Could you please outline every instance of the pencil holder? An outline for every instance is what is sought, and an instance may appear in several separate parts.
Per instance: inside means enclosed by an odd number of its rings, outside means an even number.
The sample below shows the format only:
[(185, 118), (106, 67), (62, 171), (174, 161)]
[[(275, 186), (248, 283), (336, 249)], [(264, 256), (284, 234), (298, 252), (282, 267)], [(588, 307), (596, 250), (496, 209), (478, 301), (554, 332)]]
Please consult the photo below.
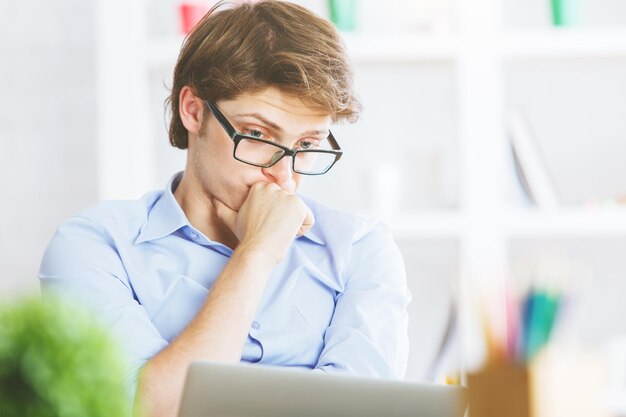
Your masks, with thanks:
[(470, 413), (470, 417), (530, 417), (530, 400), (529, 373), (527, 368), (508, 363), (490, 365), (482, 370), (468, 375)]
[(529, 366), (517, 365), (509, 363), (491, 364), (480, 371), (468, 375), (470, 409), (468, 410), (471, 417), (610, 417), (606, 396), (608, 391), (606, 370), (602, 360), (594, 353), (577, 350), (558, 349), (550, 347), (539, 353)]

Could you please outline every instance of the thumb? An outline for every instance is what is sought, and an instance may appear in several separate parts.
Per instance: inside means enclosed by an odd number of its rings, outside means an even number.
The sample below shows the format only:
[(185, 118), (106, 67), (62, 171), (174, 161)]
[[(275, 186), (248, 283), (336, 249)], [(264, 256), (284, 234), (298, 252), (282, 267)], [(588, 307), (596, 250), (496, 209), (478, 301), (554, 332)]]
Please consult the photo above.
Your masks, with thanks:
[(212, 202), (217, 214), (218, 218), (225, 223), (228, 228), (234, 233), (235, 233), (237, 215), (238, 213), (227, 206), (216, 198), (212, 198)]
[(305, 218), (303, 222), (297, 235), (299, 237), (303, 235), (312, 227), (315, 222), (314, 216), (313, 215), (310, 209), (307, 206), (306, 211), (306, 213)]

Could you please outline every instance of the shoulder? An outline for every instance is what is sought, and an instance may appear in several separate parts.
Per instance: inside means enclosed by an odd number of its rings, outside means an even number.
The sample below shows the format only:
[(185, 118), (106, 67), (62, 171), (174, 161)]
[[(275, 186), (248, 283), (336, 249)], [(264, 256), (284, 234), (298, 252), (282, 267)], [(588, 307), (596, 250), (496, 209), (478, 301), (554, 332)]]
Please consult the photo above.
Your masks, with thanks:
[(312, 229), (315, 236), (319, 236), (323, 244), (326, 255), (333, 259), (332, 264), (337, 265), (345, 287), (350, 281), (352, 286), (371, 281), (384, 282), (390, 287), (404, 288), (406, 284), (404, 261), (401, 253), (388, 226), (377, 218), (371, 218), (326, 206), (308, 198), (302, 198), (312, 211), (316, 221)]
[(144, 195), (140, 200), (128, 201), (104, 201), (77, 213), (62, 223), (47, 246), (43, 256), (40, 268), (40, 277), (63, 276), (84, 276), (88, 271), (105, 270), (114, 270), (116, 276), (124, 276), (123, 269), (120, 264), (118, 251), (119, 246), (134, 240), (145, 221), (149, 208), (157, 199), (160, 192), (154, 192)]
[(383, 240), (387, 242), (393, 242), (390, 231), (386, 224), (376, 218), (368, 217), (355, 213), (342, 210), (325, 205), (310, 198), (301, 196), (302, 199), (312, 211), (315, 219), (314, 232), (327, 244), (333, 246), (337, 244), (344, 246), (347, 245), (351, 246), (363, 241)]
[(112, 234), (121, 234), (129, 237), (136, 236), (145, 224), (147, 220), (149, 212), (161, 195), (163, 191), (153, 191), (136, 200), (108, 200), (102, 201), (90, 207), (80, 211), (68, 219), (61, 225), (60, 229), (78, 225), (88, 225), (103, 232), (108, 232)]
[(117, 200), (103, 201), (80, 211), (64, 221), (58, 228), (48, 245), (43, 258), (57, 257), (62, 258), (65, 253), (83, 253), (94, 256), (96, 248), (106, 249), (110, 250), (120, 245), (128, 245), (135, 240), (146, 223), (150, 210), (162, 192), (157, 191), (146, 194), (138, 200)]

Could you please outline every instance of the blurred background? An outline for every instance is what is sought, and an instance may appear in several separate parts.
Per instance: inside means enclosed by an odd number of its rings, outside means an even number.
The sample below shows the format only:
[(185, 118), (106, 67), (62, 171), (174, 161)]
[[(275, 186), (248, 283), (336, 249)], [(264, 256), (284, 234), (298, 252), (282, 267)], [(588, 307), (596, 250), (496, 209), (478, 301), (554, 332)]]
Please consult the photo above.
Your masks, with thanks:
[[(580, 284), (576, 306), (569, 320), (579, 339), (588, 343), (604, 343), (625, 336), (626, 248), (626, 3), (622, 0), (563, 0), (557, 11), (549, 0), (468, 0), (298, 1), (339, 26), (355, 68), (357, 88), (365, 109), (355, 125), (341, 125), (332, 129), (345, 152), (341, 162), (325, 177), (309, 179), (301, 191), (330, 205), (387, 220), (405, 257), (412, 293), (410, 379), (428, 379), (451, 314), (451, 299), (470, 281), (499, 284), (502, 277), (515, 282), (550, 256), (572, 265), (570, 278)], [(46, 245), (62, 220), (104, 198), (138, 198), (146, 191), (162, 188), (173, 173), (184, 168), (185, 153), (168, 145), (164, 107), (173, 68), (184, 34), (181, 0), (125, 1), (86, 0), (26, 1), (0, 0), (0, 141), (0, 171), (2, 188), (0, 212), (1, 299), (37, 292), (38, 265)]]

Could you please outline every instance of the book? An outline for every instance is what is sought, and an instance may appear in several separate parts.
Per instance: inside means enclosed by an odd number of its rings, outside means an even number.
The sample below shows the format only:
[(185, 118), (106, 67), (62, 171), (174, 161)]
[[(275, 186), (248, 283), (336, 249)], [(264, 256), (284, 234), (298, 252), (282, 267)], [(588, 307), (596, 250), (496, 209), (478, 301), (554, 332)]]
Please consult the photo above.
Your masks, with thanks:
[(546, 162), (541, 153), (527, 117), (520, 110), (511, 110), (507, 117), (506, 127), (511, 144), (516, 174), (520, 185), (525, 194), (532, 203), (541, 209), (556, 209), (559, 205), (559, 199), (552, 179), (547, 168)]

